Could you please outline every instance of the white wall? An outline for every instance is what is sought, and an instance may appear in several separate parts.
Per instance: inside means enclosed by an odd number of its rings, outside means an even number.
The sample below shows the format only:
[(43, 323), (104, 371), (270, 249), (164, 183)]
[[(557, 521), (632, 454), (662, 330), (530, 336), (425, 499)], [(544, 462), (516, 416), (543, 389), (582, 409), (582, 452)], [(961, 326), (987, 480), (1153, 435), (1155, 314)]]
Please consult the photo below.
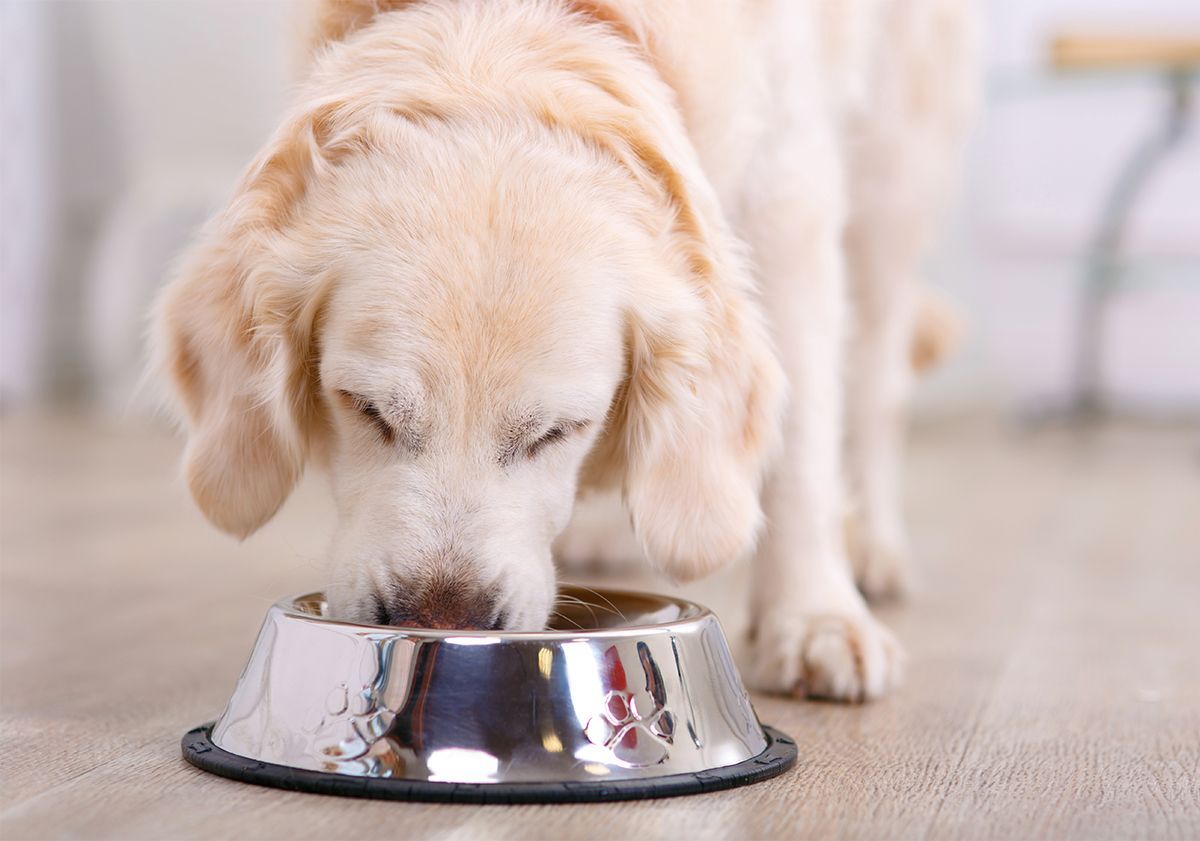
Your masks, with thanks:
[(28, 400), (36, 393), (41, 370), (39, 325), (45, 320), (45, 280), (49, 271), (49, 258), (58, 224), (54, 171), (48, 150), (54, 132), (48, 115), (40, 115), (38, 104), (49, 96), (46, 52), (48, 23), (46, 7), (27, 4), (0, 6), (0, 125), (4, 128), (0, 157), (0, 236), (4, 237), (0, 254), (0, 293), (3, 299), (0, 309), (0, 404)]
[[(1046, 69), (1047, 45), (1055, 31), (1066, 30), (1200, 33), (1200, 4), (1190, 0), (996, 0), (986, 5), (988, 105), (970, 146), (961, 201), (933, 265), (934, 281), (965, 305), (971, 325), (966, 348), (920, 395), (928, 411), (995, 401), (1031, 408), (1063, 399), (1068, 382), (1082, 265), (1080, 257), (1089, 242), (1105, 196), (1126, 156), (1159, 122), (1165, 103), (1161, 81), (1153, 74), (1056, 75)], [(1128, 284), (1112, 311), (1105, 359), (1108, 393), (1121, 405), (1158, 411), (1200, 407), (1200, 91), (1194, 84), (1198, 108), (1190, 133), (1156, 173), (1134, 213), (1127, 248), (1134, 258)]]
[[(146, 305), (193, 227), (222, 200), (242, 167), (274, 127), (285, 104), (294, 4), (281, 0), (57, 0), (6, 0), (4, 7), (4, 218), (4, 272), (0, 282), (4, 321), (0, 393), (9, 406), (53, 396), (97, 396), (120, 409), (131, 400), (140, 373)], [(42, 211), (25, 222), (34, 199)]]

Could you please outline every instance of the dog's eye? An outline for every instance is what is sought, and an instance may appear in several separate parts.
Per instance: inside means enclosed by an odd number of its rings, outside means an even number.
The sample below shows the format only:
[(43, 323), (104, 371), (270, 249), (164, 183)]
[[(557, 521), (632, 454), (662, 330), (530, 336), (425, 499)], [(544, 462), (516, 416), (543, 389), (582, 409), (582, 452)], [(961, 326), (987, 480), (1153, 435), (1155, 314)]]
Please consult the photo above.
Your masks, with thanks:
[(565, 438), (569, 430), (562, 424), (555, 424), (548, 429), (542, 436), (530, 444), (527, 448), (527, 455), (531, 458), (535, 456), (546, 447)]
[(395, 432), (382, 415), (376, 403), (362, 396), (343, 390), (338, 393), (349, 405), (365, 419), (383, 436), (384, 440), (390, 443), (394, 440)]
[(575, 433), (582, 431), (590, 426), (590, 421), (574, 420), (565, 420), (554, 423), (536, 440), (525, 447), (525, 457), (532, 459), (549, 447), (565, 440)]

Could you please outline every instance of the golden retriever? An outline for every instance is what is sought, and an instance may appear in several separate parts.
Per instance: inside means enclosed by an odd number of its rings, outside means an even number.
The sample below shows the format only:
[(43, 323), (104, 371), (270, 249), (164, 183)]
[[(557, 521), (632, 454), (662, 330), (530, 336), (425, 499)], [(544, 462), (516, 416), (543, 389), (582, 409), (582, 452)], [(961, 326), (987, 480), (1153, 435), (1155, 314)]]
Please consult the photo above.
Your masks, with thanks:
[[(963, 0), (325, 0), (317, 11), (312, 65), (283, 124), (244, 174), (230, 203), (206, 228), (156, 305), (157, 358), (187, 421), (186, 476), (195, 501), (213, 523), (238, 537), (252, 533), (276, 512), (310, 460), (328, 469), (338, 514), (327, 597), (335, 614), (356, 621), (458, 628), (533, 629), (545, 624), (557, 592), (551, 550), (583, 489), (617, 487), (643, 553), (667, 575), (686, 580), (754, 553), (752, 684), (767, 690), (851, 700), (878, 697), (899, 678), (901, 651), (859, 594), (898, 592), (908, 577), (895, 485), (899, 425), (918, 313), (916, 269), (969, 100), (970, 14)], [(848, 514), (856, 526), (849, 553), (842, 528)]]

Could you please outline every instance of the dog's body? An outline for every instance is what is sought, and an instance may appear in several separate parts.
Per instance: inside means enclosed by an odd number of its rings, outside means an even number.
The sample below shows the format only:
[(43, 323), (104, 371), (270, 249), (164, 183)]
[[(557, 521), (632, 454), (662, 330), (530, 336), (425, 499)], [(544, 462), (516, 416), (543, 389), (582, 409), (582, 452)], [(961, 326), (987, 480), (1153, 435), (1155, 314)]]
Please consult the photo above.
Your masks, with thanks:
[[(719, 2), (715, 0), (494, 0), (327, 0), (316, 17), (317, 59), (294, 112), (250, 169), (229, 208), (214, 221), (159, 304), (160, 353), (189, 419), (188, 477), (196, 500), (217, 525), (244, 536), (274, 514), (311, 455), (328, 464), (339, 509), (330, 602), (346, 618), (459, 627), (531, 628), (545, 623), (555, 595), (550, 543), (567, 523), (578, 487), (619, 487), (639, 543), (654, 563), (678, 578), (697, 576), (752, 550), (764, 514), (769, 525), (756, 550), (752, 681), (762, 688), (849, 699), (878, 696), (897, 678), (899, 649), (865, 607), (844, 549), (845, 486), (855, 513), (854, 569), (864, 591), (883, 594), (902, 588), (905, 545), (894, 490), (900, 408), (909, 376), (918, 288), (913, 277), (968, 101), (969, 16), (961, 0)], [(857, 317), (848, 344), (847, 289)], [(843, 417), (849, 443), (843, 484)]]

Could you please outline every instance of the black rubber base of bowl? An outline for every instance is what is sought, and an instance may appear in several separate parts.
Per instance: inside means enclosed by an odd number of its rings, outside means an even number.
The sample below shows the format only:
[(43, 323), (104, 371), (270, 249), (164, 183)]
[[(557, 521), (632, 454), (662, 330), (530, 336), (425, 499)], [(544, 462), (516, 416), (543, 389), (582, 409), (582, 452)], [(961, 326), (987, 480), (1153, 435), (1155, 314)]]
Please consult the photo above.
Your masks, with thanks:
[(629, 800), (676, 796), (728, 789), (758, 782), (781, 774), (795, 764), (798, 750), (793, 740), (774, 728), (763, 727), (769, 744), (761, 754), (741, 763), (700, 772), (669, 775), (651, 779), (586, 782), (469, 784), (358, 777), (300, 769), (252, 760), (223, 750), (212, 743), (210, 723), (186, 732), (181, 743), (183, 757), (191, 764), (206, 771), (237, 781), (289, 790), (331, 795), (406, 801), (469, 803), (555, 803)]

